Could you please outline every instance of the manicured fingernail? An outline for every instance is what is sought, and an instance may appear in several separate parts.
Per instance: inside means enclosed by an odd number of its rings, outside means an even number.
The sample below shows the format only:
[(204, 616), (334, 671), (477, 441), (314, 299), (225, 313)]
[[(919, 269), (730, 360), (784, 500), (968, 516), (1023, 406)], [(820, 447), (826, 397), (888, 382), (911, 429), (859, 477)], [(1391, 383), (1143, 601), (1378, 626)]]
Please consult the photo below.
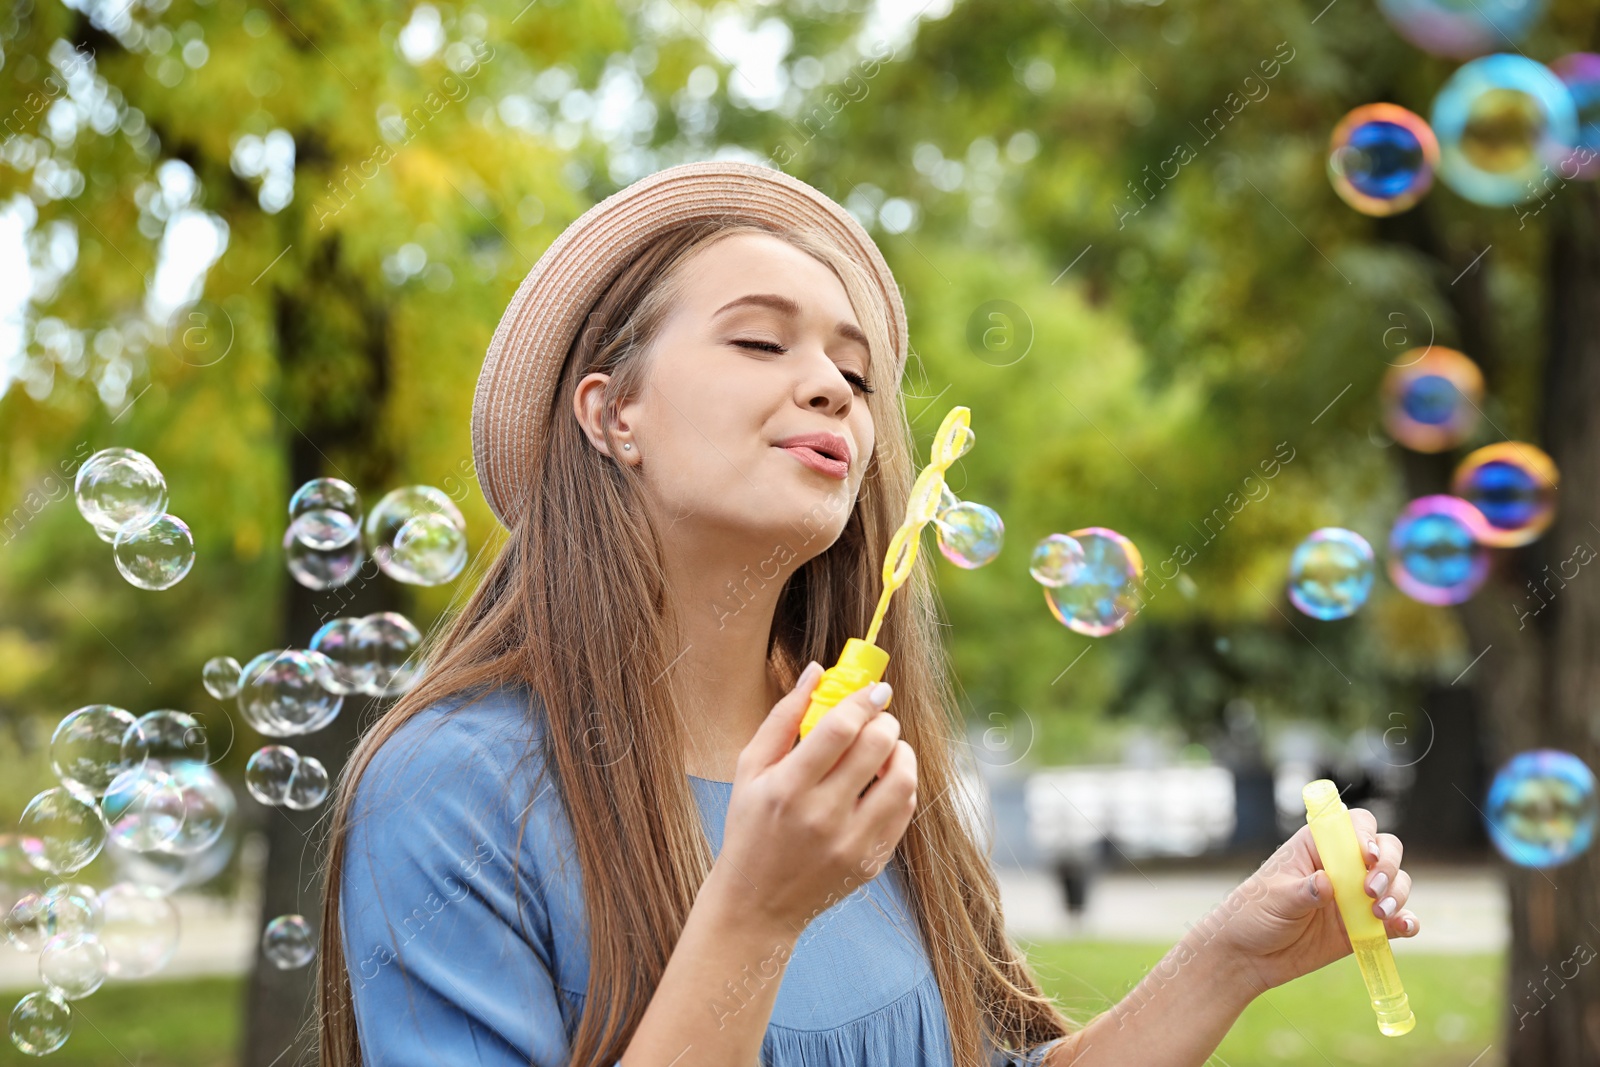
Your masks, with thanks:
[(1376, 899), (1387, 886), (1389, 879), (1386, 872), (1379, 872), (1372, 878), (1367, 892)]
[(1414, 933), (1416, 929), (1416, 922), (1414, 918), (1408, 917), (1404, 921), (1405, 933), (1410, 934)]
[(886, 682), (878, 682), (868, 691), (868, 700), (874, 707), (881, 708), (886, 706), (892, 696), (892, 687)]
[(1397, 903), (1394, 897), (1385, 897), (1378, 905), (1379, 910), (1385, 919), (1392, 917), (1397, 907)]
[(1378, 845), (1374, 838), (1367, 841), (1366, 848), (1367, 854), (1372, 860), (1376, 861), (1380, 854)]
[(819, 662), (812, 660), (801, 673), (794, 688), (798, 689), (803, 688), (822, 672), (822, 668)]

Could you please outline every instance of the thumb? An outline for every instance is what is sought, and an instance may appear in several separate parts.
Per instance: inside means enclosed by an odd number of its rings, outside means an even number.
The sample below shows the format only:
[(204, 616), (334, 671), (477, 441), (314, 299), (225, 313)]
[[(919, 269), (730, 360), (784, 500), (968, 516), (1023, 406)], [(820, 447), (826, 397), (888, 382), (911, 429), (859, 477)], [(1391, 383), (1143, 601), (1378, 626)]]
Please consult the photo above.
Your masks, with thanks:
[(1327, 906), (1334, 901), (1331, 880), (1324, 870), (1319, 869), (1300, 882), (1293, 897), (1294, 912), (1296, 916), (1307, 914)]
[(763, 769), (778, 761), (792, 749), (812, 693), (823, 672), (822, 665), (813, 660), (801, 673), (794, 687), (775, 704), (744, 750), (753, 756), (758, 769)]

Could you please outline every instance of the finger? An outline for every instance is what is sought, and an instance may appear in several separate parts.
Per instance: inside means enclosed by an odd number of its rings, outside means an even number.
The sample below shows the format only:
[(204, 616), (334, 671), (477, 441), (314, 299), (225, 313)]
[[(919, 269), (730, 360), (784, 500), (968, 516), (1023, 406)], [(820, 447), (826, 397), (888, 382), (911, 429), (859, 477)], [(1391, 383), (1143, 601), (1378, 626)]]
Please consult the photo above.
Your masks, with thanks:
[(1414, 913), (1408, 910), (1402, 910), (1384, 924), (1389, 937), (1415, 937), (1420, 928), (1420, 924)]
[(1349, 813), (1361, 844), (1363, 856), (1369, 868), (1380, 858), (1376, 818), (1367, 808), (1350, 808)]
[(1411, 886), (1411, 879), (1407, 872), (1400, 870), (1396, 875), (1394, 884), (1373, 903), (1372, 908), (1375, 915), (1386, 920), (1397, 915), (1407, 900)]
[(868, 721), (837, 763), (818, 783), (818, 789), (831, 791), (840, 796), (859, 797), (866, 786), (891, 757), (900, 736), (900, 724), (897, 717), (884, 710)]
[(758, 728), (753, 738), (741, 752), (739, 760), (741, 766), (748, 758), (750, 774), (759, 772), (781, 759), (792, 748), (811, 695), (822, 673), (822, 666), (813, 660), (801, 673), (794, 687), (777, 702)]
[(870, 828), (876, 838), (899, 840), (914, 814), (917, 800), (917, 763), (914, 750), (903, 740), (897, 740), (887, 763), (887, 770), (870, 785), (856, 806), (856, 813)]
[(1402, 846), (1398, 838), (1391, 834), (1377, 834), (1379, 857), (1376, 862), (1369, 864), (1371, 868), (1365, 879), (1364, 884), (1369, 896), (1376, 900), (1380, 899), (1391, 890), (1400, 866)]
[(1278, 894), (1281, 902), (1273, 909), (1285, 918), (1292, 919), (1302, 918), (1332, 903), (1334, 898), (1331, 877), (1323, 870), (1319, 869), (1290, 883), (1287, 893)]
[[(869, 694), (875, 689), (875, 685), (865, 687), (847, 696), (820, 718), (813, 727), (781, 762), (778, 772), (788, 778), (791, 788), (806, 789), (814, 787), (838, 762), (855, 741), (865, 724), (882, 709), (869, 701)], [(884, 686), (883, 693), (888, 691), (887, 683), (876, 683)]]

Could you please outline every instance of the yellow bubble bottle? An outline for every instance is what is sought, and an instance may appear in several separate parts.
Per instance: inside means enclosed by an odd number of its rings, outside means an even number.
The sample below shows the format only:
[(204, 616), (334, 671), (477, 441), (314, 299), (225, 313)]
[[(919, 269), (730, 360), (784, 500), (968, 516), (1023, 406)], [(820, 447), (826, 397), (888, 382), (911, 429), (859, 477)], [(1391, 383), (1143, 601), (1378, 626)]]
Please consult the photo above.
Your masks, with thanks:
[(1374, 915), (1364, 885), (1367, 869), (1349, 812), (1332, 780), (1320, 779), (1305, 785), (1303, 792), (1309, 826), (1323, 865), (1332, 882), (1335, 901), (1376, 1015), (1380, 1033), (1393, 1037), (1409, 1033), (1416, 1023), (1401, 983), (1383, 921)]
[(971, 447), (976, 438), (970, 427), (970, 410), (964, 406), (953, 407), (942, 422), (931, 447), (929, 465), (922, 470), (914, 483), (903, 521), (891, 539), (883, 568), (884, 587), (865, 638), (848, 638), (836, 664), (825, 671), (814, 690), (798, 731), (803, 739), (820, 718), (850, 694), (883, 678), (890, 654), (874, 644), (893, 592), (908, 578), (917, 555), (922, 528), (937, 514), (945, 487), (944, 471)]

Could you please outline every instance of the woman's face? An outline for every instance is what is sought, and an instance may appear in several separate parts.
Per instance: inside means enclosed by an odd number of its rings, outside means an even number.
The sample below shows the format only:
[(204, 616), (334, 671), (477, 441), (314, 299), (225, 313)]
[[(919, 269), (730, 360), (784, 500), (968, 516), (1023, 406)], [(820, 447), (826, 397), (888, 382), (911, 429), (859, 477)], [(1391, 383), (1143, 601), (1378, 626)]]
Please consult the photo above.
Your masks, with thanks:
[(676, 536), (688, 532), (705, 551), (771, 552), (784, 545), (801, 563), (828, 548), (844, 528), (874, 446), (874, 427), (862, 387), (873, 388), (867, 343), (844, 287), (829, 267), (778, 237), (738, 234), (716, 241), (684, 264), (682, 296), (655, 340), (641, 395), (618, 410), (617, 432), (634, 447), (616, 452), (621, 461), (640, 464), (656, 514)]

